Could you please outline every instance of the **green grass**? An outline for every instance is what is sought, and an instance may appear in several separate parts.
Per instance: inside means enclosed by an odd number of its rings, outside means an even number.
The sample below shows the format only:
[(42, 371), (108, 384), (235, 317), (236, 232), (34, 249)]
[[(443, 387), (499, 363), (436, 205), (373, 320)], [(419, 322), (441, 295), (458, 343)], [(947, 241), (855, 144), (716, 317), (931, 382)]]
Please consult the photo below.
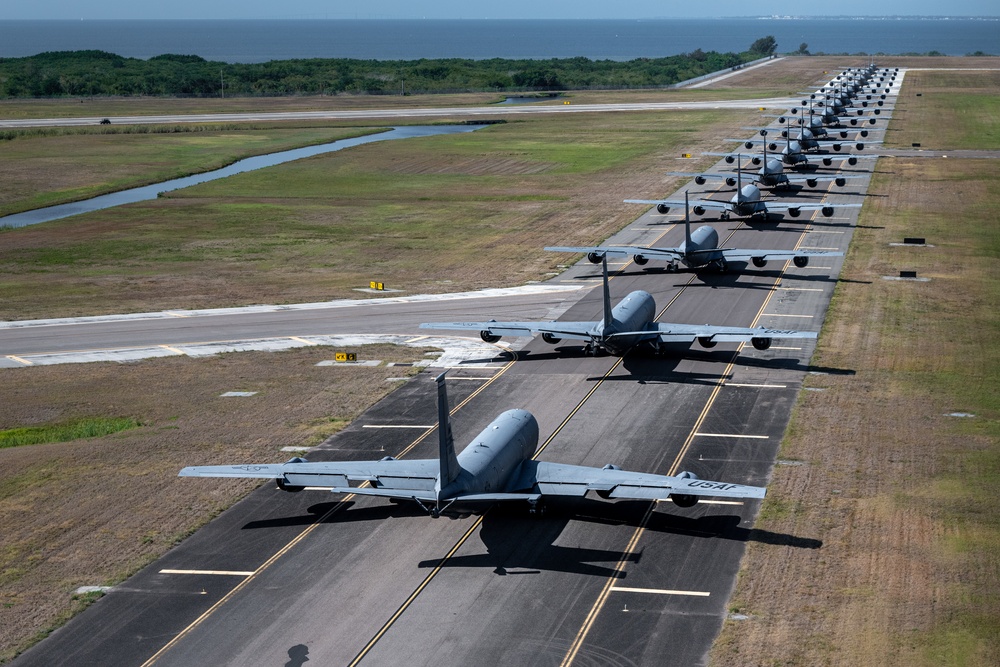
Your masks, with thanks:
[(156, 132), (122, 131), (120, 127), (112, 131), (69, 129), (33, 131), (13, 131), (5, 134), (9, 139), (1, 142), (0, 176), (5, 186), (0, 192), (0, 216), (86, 198), (102, 194), (220, 168), (242, 158), (368, 134), (379, 130), (375, 128), (280, 128), (254, 129), (220, 125), (216, 126), (180, 126), (166, 129), (187, 131)]
[(902, 91), (886, 141), (891, 146), (911, 147), (912, 143), (920, 143), (923, 149), (954, 149), (997, 150), (1000, 146), (1000, 71), (919, 71), (906, 74)]
[[(624, 195), (652, 195), (662, 189), (664, 162), (739, 123), (746, 112), (672, 112), (668, 123), (660, 113), (585, 114), (534, 118), (462, 134), (377, 143), (251, 172), (169, 193), (155, 200), (4, 233), (0, 256), (0, 318), (11, 319), (108, 312), (321, 300), (357, 296), (353, 290), (374, 279), (410, 292), (429, 292), (518, 284), (544, 276), (560, 259), (540, 248), (559, 242), (598, 242), (634, 218), (635, 210), (620, 203)], [(637, 173), (633, 191), (622, 190), (623, 173)], [(485, 264), (492, 267), (488, 273), (474, 269)], [(524, 261), (510, 262), (513, 253)]]
[(0, 448), (6, 448), (60, 442), (67, 442), (80, 439), (99, 437), (139, 427), (142, 423), (132, 418), (84, 418), (60, 424), (42, 426), (14, 428), (0, 431)]

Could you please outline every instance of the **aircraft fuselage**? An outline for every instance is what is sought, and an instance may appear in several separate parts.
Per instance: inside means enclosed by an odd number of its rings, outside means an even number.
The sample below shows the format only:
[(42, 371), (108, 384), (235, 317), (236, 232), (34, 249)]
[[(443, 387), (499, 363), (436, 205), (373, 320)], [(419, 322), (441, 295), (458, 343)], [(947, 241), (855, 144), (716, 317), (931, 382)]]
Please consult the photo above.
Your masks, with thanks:
[(502, 413), (471, 441), (457, 457), (461, 471), (457, 478), (440, 491), (440, 500), (446, 500), (460, 494), (481, 493), (495, 493), (507, 491), (516, 478), (522, 463), (533, 456), (537, 448), (539, 429), (537, 421), (531, 413), (522, 409), (513, 409)]
[(655, 316), (655, 299), (648, 293), (640, 289), (629, 294), (612, 309), (612, 323), (607, 327), (600, 325), (603, 329), (599, 344), (608, 353), (618, 356), (622, 356), (642, 341), (642, 335), (618, 336), (610, 335), (619, 332), (629, 332), (644, 331)]

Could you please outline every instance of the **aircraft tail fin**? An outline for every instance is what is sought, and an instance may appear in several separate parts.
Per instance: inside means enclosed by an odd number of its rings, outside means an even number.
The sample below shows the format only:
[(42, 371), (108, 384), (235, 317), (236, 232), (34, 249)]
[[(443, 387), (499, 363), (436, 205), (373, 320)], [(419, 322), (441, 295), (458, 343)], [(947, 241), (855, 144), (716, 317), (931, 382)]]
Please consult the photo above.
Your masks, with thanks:
[(689, 212), (690, 211), (689, 204), (689, 198), (688, 191), (685, 189), (685, 215), (684, 219), (685, 241), (685, 249), (689, 250), (692, 248), (691, 241), (691, 228)]
[(445, 377), (446, 373), (441, 373), (436, 379), (438, 394), (438, 420), (439, 442), (440, 474), (440, 485), (443, 489), (460, 475), (460, 468), (455, 451), (455, 447), (450, 422), (450, 409), (446, 389)]
[(603, 292), (603, 298), (604, 316), (603, 320), (605, 328), (611, 327), (613, 320), (612, 308), (610, 296), (609, 281), (607, 265), (607, 255), (605, 254), (602, 258)]

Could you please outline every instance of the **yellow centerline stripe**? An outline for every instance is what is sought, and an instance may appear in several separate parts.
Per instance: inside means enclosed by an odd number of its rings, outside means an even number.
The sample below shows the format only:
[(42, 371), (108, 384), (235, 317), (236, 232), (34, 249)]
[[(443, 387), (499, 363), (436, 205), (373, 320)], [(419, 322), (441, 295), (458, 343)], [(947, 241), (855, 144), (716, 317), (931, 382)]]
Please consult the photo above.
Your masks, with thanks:
[[(289, 542), (207, 610), (179, 633), (145, 662), (140, 667), (150, 667), (170, 649), (213, 614), (217, 610), (290, 550), (330, 517), (347, 505), (348, 501), (354, 498), (353, 493), (345, 496), (328, 511)], [(450, 412), (452, 415), (465, 405), (510, 368), (514, 362), (510, 361), (482, 386), (478, 388)], [(426, 431), (400, 452), (395, 458), (400, 458), (409, 452), (428, 436), (437, 427), (435, 426)]]
[[(428, 586), (430, 582), (443, 568), (447, 562), (475, 532), (480, 526), (485, 516), (485, 512), (456, 543), (407, 599), (388, 620), (350, 663), (347, 667), (355, 667), (370, 651), (415, 600), (420, 593)], [(603, 383), (611, 373), (615, 371), (623, 362), (620, 357), (613, 366), (605, 374), (600, 381), (596, 383), (578, 403), (576, 407), (571, 411), (538, 449), (532, 458), (536, 459)]]
[[(559, 667), (567, 667), (571, 665), (583, 644), (599, 613), (605, 604), (615, 581), (626, 566), (628, 557), (643, 534), (656, 505), (656, 500), (650, 505), (635, 531), (616, 567), (605, 583), (602, 590), (573, 641)], [(685, 456), (724, 384), (721, 378), (715, 386), (707, 402), (676, 458), (668, 471), (667, 475), (675, 475), (678, 467)], [(751, 326), (756, 326), (781, 281), (780, 274), (770, 289)], [(743, 347), (742, 342), (731, 360), (720, 377), (727, 377), (735, 365), (735, 361)], [(806, 231), (803, 231), (796, 246), (800, 245)], [(789, 266), (786, 260), (782, 269), (782, 275)], [(735, 233), (738, 225), (728, 237), (727, 242)], [(658, 317), (662, 315), (662, 310)]]

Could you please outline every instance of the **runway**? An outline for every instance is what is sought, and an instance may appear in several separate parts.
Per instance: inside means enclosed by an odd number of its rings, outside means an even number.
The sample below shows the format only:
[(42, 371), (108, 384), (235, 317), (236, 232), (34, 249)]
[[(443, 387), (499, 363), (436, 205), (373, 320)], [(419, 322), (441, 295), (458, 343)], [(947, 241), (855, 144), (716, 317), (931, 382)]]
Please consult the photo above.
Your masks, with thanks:
[[(473, 107), (443, 107), (386, 109), (283, 112), (112, 116), (107, 118), (112, 125), (194, 123), (262, 122), (320, 120), (389, 120), (398, 121), (402, 119), (501, 117), (561, 113), (603, 113), (645, 111), (726, 109), (747, 109), (787, 107), (797, 103), (794, 98), (763, 98), (762, 99), (672, 102), (597, 104), (573, 104), (569, 103)], [(98, 125), (106, 117), (77, 117), (41, 119), (0, 119), (0, 128), (59, 127)]]
[[(16, 664), (189, 665), (193, 664), (322, 665), (700, 665), (728, 614), (727, 604), (747, 541), (817, 550), (819, 540), (754, 530), (757, 502), (676, 508), (672, 503), (590, 501), (555, 503), (538, 519), (511, 508), (457, 520), (434, 520), (414, 506), (311, 492), (287, 494), (265, 485), (12, 663)], [(850, 369), (810, 367), (814, 340), (775, 345), (766, 351), (723, 344), (708, 351), (684, 346), (667, 356), (590, 357), (573, 344), (530, 341), (514, 360), (450, 373), (454, 434), (460, 448), (503, 409), (528, 408), (540, 422), (542, 460), (671, 474), (684, 470), (719, 481), (765, 486), (805, 372), (850, 373)], [(323, 311), (308, 309), (195, 318), (155, 318), (0, 330), (1, 351), (85, 346), (114, 345), (139, 336), (144, 343), (224, 335), (391, 328), (404, 330), (424, 320), (545, 319), (542, 310), (568, 320), (593, 320), (601, 316), (600, 290), (580, 289), (543, 296), (427, 301)], [(649, 271), (623, 262), (611, 282), (612, 302), (639, 288), (655, 296), (660, 321), (820, 330), (843, 258), (833, 257), (799, 268), (784, 262), (727, 274)], [(312, 453), (310, 460), (436, 457), (433, 380), (423, 372)], [(858, 209), (843, 209), (830, 218), (800, 218), (748, 225), (737, 220), (712, 222), (725, 246), (753, 248), (848, 248)], [(665, 217), (650, 210), (608, 243), (673, 246), (684, 238), (673, 211)], [(596, 268), (584, 262), (556, 282), (596, 285)], [(831, 203), (861, 203), (868, 182), (826, 194)]]

